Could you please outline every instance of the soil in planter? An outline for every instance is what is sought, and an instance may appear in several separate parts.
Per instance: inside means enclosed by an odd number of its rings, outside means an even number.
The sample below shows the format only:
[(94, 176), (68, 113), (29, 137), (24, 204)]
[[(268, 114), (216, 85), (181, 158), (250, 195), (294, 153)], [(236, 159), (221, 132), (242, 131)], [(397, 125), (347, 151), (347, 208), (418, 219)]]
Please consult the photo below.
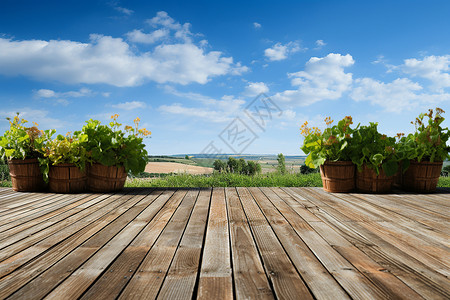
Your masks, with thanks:
[(40, 170), (38, 160), (35, 158), (31, 159), (27, 159), (23, 160), (19, 159), (8, 160), (8, 164), (12, 183), (12, 187), (14, 191), (25, 192), (36, 192), (44, 190), (46, 186), (44, 181), (43, 176)]
[(355, 165), (350, 161), (338, 161), (334, 162), (325, 162), (325, 164), (320, 166), (320, 173), (322, 178), (323, 188), (326, 192), (352, 192), (355, 188)]
[(429, 193), (435, 191), (439, 180), (441, 169), (442, 171), (443, 162), (432, 162), (434, 163), (423, 161), (421, 162), (411, 161), (409, 167), (403, 175), (402, 182), (402, 186), (405, 190), (423, 193)]
[(49, 173), (49, 188), (50, 192), (59, 193), (80, 193), (86, 190), (87, 177), (85, 172), (82, 172), (79, 168), (72, 164), (61, 164), (50, 166)]
[(101, 164), (96, 163), (91, 165), (88, 169), (88, 189), (93, 192), (114, 192), (122, 190), (124, 186), (127, 176), (124, 167), (109, 166), (105, 166)]
[(374, 170), (368, 167), (364, 164), (361, 171), (358, 170), (356, 174), (356, 187), (358, 191), (369, 193), (387, 193), (391, 191), (395, 179), (394, 176), (387, 177), (381, 168), (378, 176)]

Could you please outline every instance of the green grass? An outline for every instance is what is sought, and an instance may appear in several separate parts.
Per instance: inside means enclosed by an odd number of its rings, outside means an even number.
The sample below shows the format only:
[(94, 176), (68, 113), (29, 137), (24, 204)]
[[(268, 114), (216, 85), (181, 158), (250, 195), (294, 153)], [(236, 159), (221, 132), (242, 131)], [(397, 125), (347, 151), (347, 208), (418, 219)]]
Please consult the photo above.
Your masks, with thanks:
[(446, 187), (450, 188), (450, 177), (440, 177), (438, 183), (437, 187)]
[(305, 175), (297, 174), (289, 174), (283, 175), (274, 173), (268, 174), (251, 176), (227, 173), (228, 174), (216, 174), (208, 176), (204, 175), (198, 175), (182, 174), (170, 176), (163, 178), (149, 180), (141, 179), (137, 179), (127, 180), (126, 185), (128, 187), (236, 187), (234, 186), (250, 187), (254, 186), (261, 187), (265, 186), (270, 187), (288, 187), (292, 186), (303, 187), (307, 186), (310, 187), (317, 186), (321, 187), (322, 185), (320, 174), (309, 174)]

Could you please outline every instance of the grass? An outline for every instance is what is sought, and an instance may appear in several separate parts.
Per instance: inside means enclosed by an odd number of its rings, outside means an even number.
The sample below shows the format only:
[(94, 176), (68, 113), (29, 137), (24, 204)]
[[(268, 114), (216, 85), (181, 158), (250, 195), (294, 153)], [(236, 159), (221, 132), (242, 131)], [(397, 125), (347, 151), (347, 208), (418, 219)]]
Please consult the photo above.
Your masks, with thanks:
[(438, 187), (450, 187), (450, 177), (440, 177), (438, 183)]
[(137, 179), (127, 180), (126, 186), (129, 187), (231, 187), (238, 186), (249, 187), (254, 186), (261, 187), (265, 186), (274, 187), (288, 187), (292, 186), (303, 187), (307, 187), (322, 186), (320, 175), (319, 173), (305, 175), (297, 174), (289, 174), (283, 175), (274, 173), (251, 176), (227, 173), (225, 174), (201, 175), (180, 174), (151, 180), (141, 179)]

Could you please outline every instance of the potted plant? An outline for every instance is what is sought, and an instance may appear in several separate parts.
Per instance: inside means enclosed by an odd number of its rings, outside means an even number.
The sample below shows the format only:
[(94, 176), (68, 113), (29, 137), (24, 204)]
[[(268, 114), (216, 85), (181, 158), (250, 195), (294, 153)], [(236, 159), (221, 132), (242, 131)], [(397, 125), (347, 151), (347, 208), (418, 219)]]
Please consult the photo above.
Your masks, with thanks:
[(370, 122), (369, 126), (362, 126), (353, 132), (352, 147), (352, 162), (357, 166), (356, 179), (356, 187), (359, 191), (366, 192), (382, 193), (391, 191), (394, 180), (394, 175), (398, 169), (398, 158), (396, 154), (396, 141), (394, 137), (389, 137), (383, 134), (379, 133), (377, 128), (378, 123)]
[(121, 128), (122, 124), (117, 122), (118, 115), (116, 114), (111, 117), (111, 122), (107, 125), (102, 125), (100, 121), (90, 119), (83, 127), (82, 131), (87, 137), (84, 145), (89, 155), (90, 166), (88, 169), (88, 189), (95, 192), (111, 192), (121, 190), (125, 183), (128, 172), (134, 174), (138, 174), (144, 171), (148, 160), (148, 154), (142, 139), (152, 134), (144, 128), (140, 129), (139, 126), (140, 118), (134, 119), (134, 126), (125, 126), (123, 130)]
[(354, 130), (349, 126), (353, 124), (351, 116), (347, 116), (339, 121), (337, 125), (331, 126), (333, 122), (330, 117), (325, 119), (327, 127), (323, 132), (316, 127), (308, 128), (308, 122), (304, 123), (301, 128), (304, 138), (304, 142), (301, 150), (308, 155), (305, 161), (306, 165), (311, 168), (315, 168), (320, 167), (320, 171), (324, 190), (330, 192), (351, 192), (355, 187), (355, 166), (351, 160), (351, 149), (350, 144), (351, 140), (351, 136)]
[(400, 144), (399, 153), (402, 159), (402, 167), (403, 171), (402, 186), (404, 189), (418, 192), (431, 192), (435, 191), (437, 185), (444, 160), (449, 158), (450, 147), (446, 144), (450, 135), (448, 128), (442, 128), (441, 125), (445, 118), (441, 115), (446, 112), (437, 107), (435, 110), (429, 109), (428, 113), (423, 113), (418, 116), (413, 124), (415, 125), (415, 132), (405, 137), (401, 137)]
[(66, 136), (59, 135), (54, 139), (47, 142), (45, 146), (40, 149), (43, 154), (44, 158), (39, 159), (43, 171), (44, 177), (49, 182), (49, 191), (57, 193), (78, 193), (86, 190), (87, 177), (85, 168), (87, 159), (86, 150), (83, 145), (87, 137), (79, 131), (75, 131), (72, 136), (69, 132)]
[(9, 122), (10, 126), (9, 130), (5, 131), (4, 135), (0, 137), (0, 153), (2, 160), (7, 159), (13, 190), (17, 191), (30, 192), (43, 190), (45, 186), (42, 174), (39, 167), (38, 158), (41, 154), (35, 149), (39, 148), (43, 141), (43, 131), (38, 130), (38, 124), (34, 123), (32, 127), (26, 127), (25, 125), (28, 121), (19, 117), (19, 112), (13, 119), (6, 118)]

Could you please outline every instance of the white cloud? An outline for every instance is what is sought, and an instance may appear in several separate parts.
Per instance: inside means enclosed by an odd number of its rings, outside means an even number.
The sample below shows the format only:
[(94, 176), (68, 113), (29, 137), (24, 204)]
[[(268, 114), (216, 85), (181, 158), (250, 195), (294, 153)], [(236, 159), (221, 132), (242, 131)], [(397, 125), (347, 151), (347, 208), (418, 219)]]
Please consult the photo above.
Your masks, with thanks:
[(169, 86), (165, 87), (165, 91), (181, 98), (195, 100), (203, 105), (199, 107), (188, 107), (181, 105), (183, 104), (176, 103), (169, 105), (163, 105), (159, 107), (159, 110), (167, 113), (182, 115), (189, 117), (198, 117), (208, 121), (217, 123), (230, 121), (234, 117), (241, 111), (243, 106), (246, 102), (242, 99), (234, 98), (233, 96), (225, 95), (219, 100), (201, 94), (190, 92), (186, 93), (180, 92)]
[(181, 104), (176, 103), (169, 105), (163, 105), (159, 107), (160, 111), (172, 114), (177, 114), (186, 116), (191, 117), (201, 118), (203, 120), (220, 123), (230, 121), (231, 119), (230, 117), (225, 115), (220, 111), (216, 111), (208, 109), (203, 108), (187, 107), (181, 105)]
[(243, 94), (249, 97), (257, 96), (258, 95), (262, 93), (266, 93), (270, 90), (269, 89), (265, 83), (261, 82), (249, 82), (244, 91)]
[(262, 25), (260, 23), (254, 22), (253, 25), (255, 29), (258, 29), (262, 27)]
[(398, 67), (405, 73), (410, 75), (414, 77), (418, 77), (427, 79), (431, 81), (431, 87), (436, 90), (440, 91), (444, 88), (450, 87), (450, 75), (448, 71), (450, 70), (450, 55), (443, 56), (429, 56), (425, 57), (421, 60), (413, 58), (405, 60), (403, 65)]
[(53, 90), (45, 89), (40, 89), (35, 93), (37, 97), (42, 98), (50, 98), (57, 97), (55, 92)]
[(136, 43), (151, 44), (152, 44), (160, 40), (169, 35), (169, 31), (166, 29), (159, 29), (147, 34), (142, 32), (142, 31), (136, 29), (126, 34), (128, 39), (132, 42)]
[(265, 56), (271, 61), (277, 61), (287, 59), (288, 55), (299, 51), (303, 49), (300, 47), (298, 42), (290, 42), (286, 44), (276, 43), (273, 47), (266, 49), (265, 50)]
[(190, 31), (190, 23), (181, 24), (177, 22), (166, 13), (168, 12), (159, 11), (156, 16), (151, 19), (147, 20), (146, 22), (154, 27), (159, 26), (175, 31), (174, 36), (187, 42), (191, 42), (191, 36), (193, 35)]
[(133, 10), (118, 6), (114, 6), (114, 9), (124, 14), (129, 16), (130, 15), (134, 13), (134, 11)]
[(326, 43), (322, 40), (316, 40), (315, 45), (316, 43), (317, 48), (315, 49), (319, 49), (326, 45)]
[(344, 92), (348, 91), (351, 87), (352, 81), (352, 73), (345, 73), (344, 68), (353, 65), (354, 61), (351, 55), (345, 55), (330, 53), (324, 58), (313, 57), (306, 63), (304, 71), (288, 74), (292, 78), (291, 85), (299, 87), (295, 90), (288, 90), (274, 95), (272, 99), (282, 101), (291, 102), (297, 105), (305, 106), (323, 100), (327, 99), (331, 100), (340, 98)]
[(39, 98), (49, 98), (68, 97), (73, 98), (89, 96), (94, 94), (90, 89), (84, 88), (82, 88), (78, 91), (58, 92), (48, 89), (40, 89), (36, 91), (35, 92), (35, 96)]
[(369, 78), (355, 79), (355, 87), (350, 95), (351, 98), (356, 101), (369, 101), (371, 104), (383, 107), (385, 111), (392, 112), (399, 112), (425, 106), (428, 107), (446, 101), (450, 101), (450, 94), (442, 93), (431, 94), (423, 92), (423, 87), (407, 78), (399, 78), (389, 83), (382, 82)]
[(54, 119), (56, 118), (49, 117), (49, 111), (46, 110), (32, 109), (28, 107), (23, 107), (7, 111), (5, 110), (0, 110), (0, 118), (13, 117), (16, 115), (16, 112), (20, 112), (20, 117), (25, 119), (31, 122), (35, 122), (39, 124), (39, 129), (51, 129), (49, 128), (55, 129), (62, 128), (66, 125), (64, 120)]
[(113, 104), (112, 107), (122, 110), (132, 110), (142, 108), (140, 109), (146, 108), (146, 104), (144, 102), (136, 101), (128, 101), (130, 102), (126, 102), (115, 104)]
[(121, 87), (128, 86), (136, 86), (150, 80), (160, 83), (172, 82), (185, 85), (194, 82), (203, 84), (209, 81), (211, 77), (228, 74), (238, 74), (249, 68), (233, 63), (232, 57), (223, 57), (221, 52), (215, 51), (207, 52), (193, 44), (163, 44), (156, 47), (153, 52), (138, 54), (133, 53), (128, 44), (120, 38), (114, 38), (109, 36), (91, 35), (91, 41), (87, 43), (55, 40), (46, 41), (40, 40), (16, 41), (0, 38), (0, 74), (11, 76), (27, 76), (40, 80), (60, 81), (65, 83), (74, 84), (84, 83), (89, 84), (103, 83)]

